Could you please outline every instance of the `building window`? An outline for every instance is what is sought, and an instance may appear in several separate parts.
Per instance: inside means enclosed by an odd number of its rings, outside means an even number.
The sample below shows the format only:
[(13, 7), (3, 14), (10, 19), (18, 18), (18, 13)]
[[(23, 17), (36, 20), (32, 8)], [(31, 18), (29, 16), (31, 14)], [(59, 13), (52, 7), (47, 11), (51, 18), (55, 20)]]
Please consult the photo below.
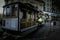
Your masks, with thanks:
[(46, 7), (45, 8), (45, 4), (43, 4), (43, 11), (45, 11)]
[(47, 7), (49, 7), (49, 3), (47, 3)]
[(52, 9), (50, 9), (50, 12), (52, 12)]
[(49, 2), (49, 0), (46, 1)]
[(49, 1), (52, 2), (52, 0)]
[(45, 5), (43, 8), (43, 11), (45, 11)]
[(49, 12), (49, 8), (47, 8), (47, 12)]

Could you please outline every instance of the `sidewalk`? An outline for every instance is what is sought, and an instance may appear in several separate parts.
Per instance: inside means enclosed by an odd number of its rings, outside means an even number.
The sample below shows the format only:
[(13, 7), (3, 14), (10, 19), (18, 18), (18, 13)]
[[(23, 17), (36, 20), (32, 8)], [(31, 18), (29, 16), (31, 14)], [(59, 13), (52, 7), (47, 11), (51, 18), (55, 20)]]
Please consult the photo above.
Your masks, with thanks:
[(60, 21), (56, 21), (56, 25), (51, 25), (51, 22), (46, 22), (45, 25), (46, 27), (52, 30), (52, 29), (56, 29), (60, 28)]

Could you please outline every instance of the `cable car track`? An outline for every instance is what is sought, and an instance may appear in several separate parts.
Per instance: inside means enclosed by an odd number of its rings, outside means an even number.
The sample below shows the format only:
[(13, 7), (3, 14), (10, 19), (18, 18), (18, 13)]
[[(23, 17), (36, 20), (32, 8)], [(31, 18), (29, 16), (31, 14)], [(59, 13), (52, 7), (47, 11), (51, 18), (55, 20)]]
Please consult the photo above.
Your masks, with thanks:
[(16, 40), (21, 38), (21, 36), (17, 35), (9, 34), (5, 32), (0, 32), (0, 40)]

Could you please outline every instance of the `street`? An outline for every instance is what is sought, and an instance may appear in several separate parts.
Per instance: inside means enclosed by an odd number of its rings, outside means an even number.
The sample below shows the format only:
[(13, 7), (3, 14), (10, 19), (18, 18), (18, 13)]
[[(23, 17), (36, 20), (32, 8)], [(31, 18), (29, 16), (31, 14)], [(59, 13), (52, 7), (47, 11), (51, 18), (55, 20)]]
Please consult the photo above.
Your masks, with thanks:
[[(13, 37), (10, 35), (6, 36), (8, 34), (5, 35), (3, 34), (2, 36), (0, 32), (0, 39), (3, 40), (11, 40), (9, 39), (14, 40), (55, 40), (60, 39), (60, 29), (58, 23), (59, 24), (57, 21), (58, 25), (57, 23), (55, 27), (54, 25), (54, 29), (52, 26), (51, 28), (45, 25), (45, 26), (41, 28), (39, 26), (38, 30), (35, 31), (31, 33), (24, 37), (19, 38), (21, 37), (15, 38), (17, 37)], [(2, 37), (4, 35), (3, 39)]]
[[(49, 28), (45, 26), (40, 29), (40, 28), (34, 33), (31, 34), (21, 39), (26, 40), (24, 39), (29, 40), (55, 40), (60, 39), (60, 29), (58, 25), (60, 24), (55, 25), (57, 26), (53, 26), (56, 28), (51, 27), (53, 28)], [(58, 23), (58, 22), (57, 21), (57, 23)]]

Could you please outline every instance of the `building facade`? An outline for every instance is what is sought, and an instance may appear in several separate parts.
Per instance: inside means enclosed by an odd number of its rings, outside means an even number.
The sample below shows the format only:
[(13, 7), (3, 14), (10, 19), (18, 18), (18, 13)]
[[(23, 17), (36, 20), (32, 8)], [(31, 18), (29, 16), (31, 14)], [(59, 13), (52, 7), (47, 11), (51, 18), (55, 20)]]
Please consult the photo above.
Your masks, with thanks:
[(45, 3), (44, 10), (42, 11), (51, 12), (52, 12), (52, 0), (43, 0)]
[(45, 4), (43, 12), (44, 10), (44, 14), (48, 14), (49, 16), (49, 20), (52, 20), (52, 16), (56, 16), (57, 10), (58, 10), (56, 5), (54, 4), (54, 0), (42, 0), (46, 3)]

